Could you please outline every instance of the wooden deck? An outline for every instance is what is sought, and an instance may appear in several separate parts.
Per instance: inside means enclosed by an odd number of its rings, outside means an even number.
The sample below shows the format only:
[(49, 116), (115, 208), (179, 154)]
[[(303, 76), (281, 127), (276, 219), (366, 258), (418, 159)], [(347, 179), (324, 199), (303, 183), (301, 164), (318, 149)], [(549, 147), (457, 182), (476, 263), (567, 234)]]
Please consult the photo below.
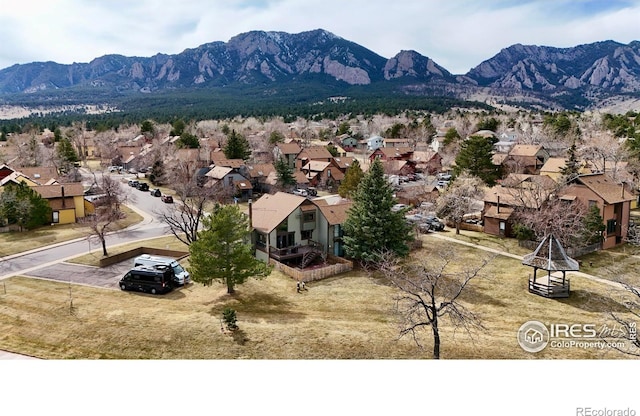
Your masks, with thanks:
[(537, 276), (535, 282), (533, 281), (533, 277), (530, 277), (529, 282), (529, 292), (548, 298), (568, 298), (570, 293), (570, 280), (566, 278), (563, 286), (562, 276), (556, 276), (552, 275)]

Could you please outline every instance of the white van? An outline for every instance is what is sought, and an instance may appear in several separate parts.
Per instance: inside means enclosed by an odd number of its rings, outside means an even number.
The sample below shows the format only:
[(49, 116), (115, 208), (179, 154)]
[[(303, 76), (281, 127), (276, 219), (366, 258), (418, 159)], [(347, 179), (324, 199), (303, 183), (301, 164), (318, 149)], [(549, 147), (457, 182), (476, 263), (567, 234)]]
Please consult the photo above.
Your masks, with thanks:
[(144, 254), (135, 258), (134, 263), (134, 267), (139, 266), (149, 266), (153, 267), (160, 266), (170, 267), (172, 268), (176, 278), (176, 283), (179, 285), (183, 285), (191, 282), (189, 273), (173, 258)]

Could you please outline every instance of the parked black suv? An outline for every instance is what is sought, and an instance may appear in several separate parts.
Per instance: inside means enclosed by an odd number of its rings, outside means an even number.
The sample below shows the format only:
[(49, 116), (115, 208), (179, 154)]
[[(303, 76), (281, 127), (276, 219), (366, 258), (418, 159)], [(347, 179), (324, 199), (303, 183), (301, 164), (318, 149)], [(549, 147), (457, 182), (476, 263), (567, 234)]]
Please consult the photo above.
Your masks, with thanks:
[(141, 182), (137, 187), (138, 190), (143, 191), (149, 191), (149, 185), (147, 183)]

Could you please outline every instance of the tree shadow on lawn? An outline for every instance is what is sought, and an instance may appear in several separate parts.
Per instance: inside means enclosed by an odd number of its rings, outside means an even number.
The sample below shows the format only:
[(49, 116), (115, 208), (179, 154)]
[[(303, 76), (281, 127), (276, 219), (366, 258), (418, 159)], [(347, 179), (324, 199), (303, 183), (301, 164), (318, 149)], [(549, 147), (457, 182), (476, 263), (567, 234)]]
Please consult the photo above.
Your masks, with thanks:
[(628, 312), (628, 309), (621, 303), (611, 297), (605, 296), (584, 290), (571, 290), (569, 298), (556, 299), (558, 302), (577, 308), (581, 309), (587, 312), (606, 313), (612, 312), (617, 313), (621, 313)]
[(246, 322), (257, 321), (261, 319), (279, 321), (299, 321), (303, 320), (306, 314), (298, 312), (293, 312), (292, 309), (295, 305), (282, 296), (266, 293), (241, 293), (237, 292), (232, 295), (227, 294), (217, 299), (213, 302), (209, 313), (214, 317), (218, 318), (222, 316), (222, 311), (226, 306), (235, 309), (238, 314), (238, 319)]

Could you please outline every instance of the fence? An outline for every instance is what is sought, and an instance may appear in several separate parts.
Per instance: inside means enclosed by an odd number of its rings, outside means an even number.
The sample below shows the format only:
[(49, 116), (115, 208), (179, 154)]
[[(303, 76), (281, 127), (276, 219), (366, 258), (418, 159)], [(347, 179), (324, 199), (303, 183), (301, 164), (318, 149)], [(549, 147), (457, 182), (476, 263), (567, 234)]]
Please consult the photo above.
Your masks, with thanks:
[(272, 259), (270, 261), (276, 269), (298, 281), (303, 281), (307, 282), (321, 280), (332, 276), (350, 271), (353, 269), (353, 262), (344, 259), (330, 255), (329, 254), (328, 259), (332, 264), (318, 268), (305, 270), (288, 266)]

